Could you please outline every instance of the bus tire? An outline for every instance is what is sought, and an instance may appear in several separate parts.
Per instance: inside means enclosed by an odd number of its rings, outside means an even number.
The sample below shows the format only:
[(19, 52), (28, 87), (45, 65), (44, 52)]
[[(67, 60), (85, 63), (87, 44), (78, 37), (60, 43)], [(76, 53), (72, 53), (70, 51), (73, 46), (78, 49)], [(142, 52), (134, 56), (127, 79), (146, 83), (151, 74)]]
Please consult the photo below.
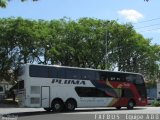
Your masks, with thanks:
[(130, 110), (134, 108), (135, 104), (135, 102), (133, 100), (129, 100), (127, 107), (127, 109), (131, 109)]
[(62, 100), (56, 99), (58, 100), (53, 100), (51, 106), (52, 106), (52, 110), (55, 112), (61, 112), (63, 110), (64, 106), (64, 104)]
[(50, 108), (44, 108), (45, 111), (49, 112), (53, 109)]
[(65, 104), (65, 106), (66, 110), (70, 111), (74, 111), (77, 105), (76, 101), (73, 99), (68, 99)]
[(117, 106), (116, 109), (119, 110), (121, 109), (121, 106)]

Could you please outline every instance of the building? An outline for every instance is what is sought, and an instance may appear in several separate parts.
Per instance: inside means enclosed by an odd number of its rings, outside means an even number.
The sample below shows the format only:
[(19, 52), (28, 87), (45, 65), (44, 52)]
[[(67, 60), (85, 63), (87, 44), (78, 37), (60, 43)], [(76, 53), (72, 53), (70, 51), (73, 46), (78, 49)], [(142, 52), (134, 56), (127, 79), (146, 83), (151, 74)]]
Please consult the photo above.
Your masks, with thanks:
[(13, 86), (11, 85), (6, 81), (4, 80), (0, 82), (0, 100), (3, 100), (6, 96), (6, 92), (10, 90), (9, 89)]
[(157, 98), (160, 98), (160, 82), (158, 82), (157, 85)]

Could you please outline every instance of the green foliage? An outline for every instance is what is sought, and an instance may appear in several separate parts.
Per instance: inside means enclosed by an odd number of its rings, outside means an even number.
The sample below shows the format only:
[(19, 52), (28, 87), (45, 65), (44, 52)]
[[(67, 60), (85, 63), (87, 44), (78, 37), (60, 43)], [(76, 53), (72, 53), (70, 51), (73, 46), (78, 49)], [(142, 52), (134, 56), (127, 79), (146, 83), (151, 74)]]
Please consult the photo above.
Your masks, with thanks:
[(5, 8), (7, 4), (7, 0), (0, 0), (0, 7)]
[(152, 80), (147, 80), (146, 83), (146, 87), (149, 88), (156, 88), (157, 87), (157, 83), (154, 79)]
[(152, 106), (156, 107), (160, 107), (160, 101), (159, 101), (155, 99), (151, 104)]
[[(8, 2), (12, 1), (10, 0), (0, 0), (0, 7), (5, 8), (6, 8)], [(28, 0), (21, 0), (23, 2)], [(31, 0), (34, 1), (39, 1), (37, 0)]]
[(146, 39), (141, 35), (136, 32), (131, 24), (126, 24), (122, 25), (114, 21), (102, 20), (90, 18), (82, 18), (76, 21), (66, 18), (58, 20), (45, 21), (43, 20), (30, 20), (19, 18), (8, 18), (6, 19), (0, 19), (0, 79), (12, 80), (16, 80), (17, 74), (17, 70), (20, 64), (27, 63), (52, 64), (58, 64), (66, 66), (88, 67), (92, 68), (105, 69), (112, 70), (116, 68), (120, 71), (139, 72), (143, 74), (147, 79), (152, 80), (157, 80), (160, 76), (159, 71), (160, 45), (152, 45), (150, 39)]

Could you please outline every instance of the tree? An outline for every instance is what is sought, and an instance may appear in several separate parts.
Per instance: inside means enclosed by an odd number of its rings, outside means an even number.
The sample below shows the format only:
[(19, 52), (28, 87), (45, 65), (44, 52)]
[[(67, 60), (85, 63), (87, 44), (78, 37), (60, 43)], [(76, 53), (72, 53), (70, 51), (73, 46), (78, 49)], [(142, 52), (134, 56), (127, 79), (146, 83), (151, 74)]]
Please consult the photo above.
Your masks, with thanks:
[(58, 20), (44, 21), (46, 20), (30, 20), (19, 18), (6, 18), (0, 19), (0, 80), (5, 79), (9, 81), (13, 81), (16, 80), (18, 68), (20, 64), (27, 63), (50, 64), (56, 64), (68, 66), (96, 68), (111, 70), (114, 70), (115, 68), (120, 71), (138, 72), (143, 74), (149, 80), (155, 80), (159, 79), (160, 75), (160, 69), (159, 65), (160, 57), (160, 46), (151, 44), (151, 39), (146, 39), (140, 34), (136, 32), (131, 24), (120, 24), (115, 21), (102, 20), (90, 18), (82, 18), (78, 20), (73, 20), (65, 18)]
[[(6, 8), (8, 2), (12, 1), (10, 0), (0, 0), (0, 7), (5, 8)], [(23, 2), (28, 0), (21, 0)], [(37, 0), (31, 0), (34, 1), (39, 1)]]

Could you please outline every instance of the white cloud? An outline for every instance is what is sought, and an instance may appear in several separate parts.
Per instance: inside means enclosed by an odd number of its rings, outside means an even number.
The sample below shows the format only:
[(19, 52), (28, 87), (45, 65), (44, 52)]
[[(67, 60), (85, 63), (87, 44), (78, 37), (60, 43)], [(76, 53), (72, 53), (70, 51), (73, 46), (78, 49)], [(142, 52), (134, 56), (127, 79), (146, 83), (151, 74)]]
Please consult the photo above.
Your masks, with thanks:
[(139, 12), (133, 9), (126, 9), (118, 11), (118, 15), (119, 13), (120, 15), (126, 17), (124, 18), (132, 22), (136, 22), (140, 19), (145, 17)]

